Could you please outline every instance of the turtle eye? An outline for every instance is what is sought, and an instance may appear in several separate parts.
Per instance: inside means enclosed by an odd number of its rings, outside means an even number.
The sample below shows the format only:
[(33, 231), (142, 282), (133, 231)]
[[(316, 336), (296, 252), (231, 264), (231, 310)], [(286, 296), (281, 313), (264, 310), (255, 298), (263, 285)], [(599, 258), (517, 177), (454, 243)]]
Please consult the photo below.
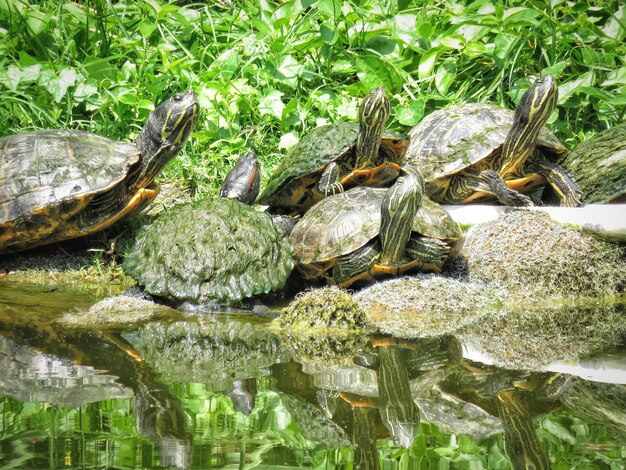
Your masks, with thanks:
[(172, 97), (174, 101), (181, 101), (183, 99), (183, 95), (181, 93), (178, 93), (174, 94), (173, 97)]

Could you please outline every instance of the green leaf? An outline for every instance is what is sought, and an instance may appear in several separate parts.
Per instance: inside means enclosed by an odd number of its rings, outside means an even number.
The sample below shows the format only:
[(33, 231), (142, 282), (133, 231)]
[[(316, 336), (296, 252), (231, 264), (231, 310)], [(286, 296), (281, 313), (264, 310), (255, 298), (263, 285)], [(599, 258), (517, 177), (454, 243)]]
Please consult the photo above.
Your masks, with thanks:
[(503, 17), (504, 21), (503, 24), (509, 27), (516, 26), (530, 25), (535, 26), (539, 23), (535, 18), (541, 14), (538, 10), (529, 8), (519, 7), (516, 7), (505, 10)]
[(609, 100), (608, 99), (608, 103), (614, 106), (619, 107), (626, 106), (626, 90), (624, 90), (613, 98)]
[(463, 51), (466, 56), (470, 58), (474, 58), (482, 55), (486, 55), (488, 51), (486, 47), (482, 42), (478, 41), (471, 41), (466, 44), (466, 46)]
[(65, 2), (67, 3), (63, 3), (63, 9), (67, 12), (82, 24), (86, 24), (87, 20), (87, 16), (85, 12), (84, 8), (75, 3)]
[(450, 86), (455, 81), (457, 72), (455, 60), (448, 59), (438, 67), (435, 77), (435, 84), (437, 89), (441, 94), (445, 96)]
[(503, 68), (506, 59), (511, 46), (514, 42), (515, 38), (509, 35), (503, 34), (498, 34), (494, 40), (495, 46), (493, 54), (494, 59), (496, 64), (499, 68)]
[(52, 14), (45, 14), (37, 10), (30, 10), (26, 18), (26, 23), (29, 30), (34, 36), (38, 36), (49, 28), (49, 23), (51, 22)]
[(440, 47), (436, 48), (433, 48), (428, 51), (421, 57), (420, 62), (418, 68), (418, 77), (423, 80), (429, 78), (432, 74), (434, 67), (435, 63), (442, 51)]
[(341, 2), (337, 0), (318, 0), (318, 6), (319, 10), (326, 14), (331, 18), (334, 19), (340, 15), (341, 11)]
[(356, 60), (357, 75), (361, 81), (365, 84), (366, 88), (371, 89), (378, 87), (376, 86), (384, 85), (386, 89), (394, 93), (398, 92), (402, 88), (403, 80), (398, 74), (393, 66), (386, 61), (376, 56), (358, 56)]
[(142, 36), (146, 38), (150, 37), (157, 27), (157, 23), (152, 19), (145, 18), (140, 22), (138, 27), (142, 34)]
[(1, 82), (11, 90), (14, 91), (16, 90), (22, 78), (22, 72), (19, 68), (14, 65), (10, 65), (7, 69), (6, 74), (2, 77)]
[(281, 99), (283, 93), (276, 90), (271, 90), (268, 94), (261, 98), (259, 102), (259, 110), (262, 115), (271, 115), (275, 117), (280, 120), (282, 117), (283, 110), (285, 106)]
[(397, 119), (400, 124), (408, 126), (413, 126), (419, 122), (422, 118), (424, 116), (425, 100), (421, 97), (411, 101), (406, 105), (399, 105), (394, 108), (394, 112)]
[(578, 79), (567, 82), (559, 85), (559, 99), (558, 103), (562, 105), (566, 103), (571, 97), (579, 91), (580, 87), (591, 86), (593, 82), (593, 72), (589, 71), (580, 76)]
[(326, 44), (331, 45), (335, 44), (339, 38), (339, 34), (337, 30), (331, 24), (327, 23), (323, 23), (320, 27), (320, 35), (322, 39)]
[(367, 47), (377, 52), (381, 55), (387, 55), (392, 53), (396, 48), (396, 42), (387, 38), (383, 36), (377, 35), (370, 39), (367, 43)]
[(464, 48), (465, 42), (464, 38), (461, 36), (447, 36), (442, 38), (439, 42), (444, 46), (450, 49), (460, 50)]

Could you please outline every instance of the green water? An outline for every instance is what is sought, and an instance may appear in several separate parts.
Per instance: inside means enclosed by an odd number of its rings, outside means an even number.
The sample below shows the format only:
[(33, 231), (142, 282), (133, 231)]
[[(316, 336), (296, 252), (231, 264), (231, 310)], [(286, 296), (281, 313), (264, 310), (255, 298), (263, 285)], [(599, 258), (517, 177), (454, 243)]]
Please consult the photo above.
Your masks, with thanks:
[[(270, 320), (242, 313), (192, 314), (156, 321), (128, 330), (85, 330), (56, 326), (55, 318), (69, 311), (88, 307), (103, 294), (98, 289), (38, 287), (0, 281), (0, 469), (67, 469), (248, 468), (271, 469), (310, 468), (320, 469), (515, 468), (625, 468), (626, 452), (626, 355), (624, 348), (605, 352), (580, 366), (562, 365), (564, 372), (506, 369), (481, 363), (457, 338), (449, 337), (404, 341), (378, 336), (355, 338), (352, 344), (337, 344), (282, 337), (265, 328)], [(337, 351), (357, 351), (348, 357), (338, 356)]]

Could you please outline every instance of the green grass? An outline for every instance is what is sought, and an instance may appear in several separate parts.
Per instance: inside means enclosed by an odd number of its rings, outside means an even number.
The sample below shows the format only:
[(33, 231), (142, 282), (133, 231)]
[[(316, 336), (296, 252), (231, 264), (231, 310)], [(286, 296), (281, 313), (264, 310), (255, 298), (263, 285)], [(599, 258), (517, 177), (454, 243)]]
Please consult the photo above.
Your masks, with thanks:
[(392, 96), (393, 117), (389, 127), (403, 133), (431, 111), (455, 102), (485, 101), (512, 108), (534, 77), (550, 72), (560, 83), (559, 109), (552, 117), (551, 126), (570, 148), (594, 133), (622, 121), (626, 110), (626, 22), (624, 5), (618, 0), (581, 3), (560, 0), (506, 1), (356, 1), (320, 0), (187, 2), (94, 0), (82, 2), (0, 0), (0, 136), (38, 128), (78, 128), (121, 139), (135, 138), (151, 109), (173, 92), (193, 87), (203, 108), (199, 123), (183, 154), (167, 167), (163, 177), (202, 195), (213, 194), (237, 157), (251, 147), (260, 155), (265, 179), (285, 151), (307, 132), (321, 123), (355, 119), (360, 97), (382, 83)]

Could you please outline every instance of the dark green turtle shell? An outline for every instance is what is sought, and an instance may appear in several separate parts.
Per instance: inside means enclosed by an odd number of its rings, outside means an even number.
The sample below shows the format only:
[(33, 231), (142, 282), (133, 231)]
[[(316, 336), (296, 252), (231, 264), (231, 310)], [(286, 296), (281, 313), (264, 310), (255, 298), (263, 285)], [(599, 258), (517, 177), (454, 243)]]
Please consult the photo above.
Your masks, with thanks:
[(270, 215), (233, 199), (217, 198), (179, 205), (160, 216), (149, 226), (144, 228), (123, 264), (124, 271), (135, 279), (151, 294), (178, 301), (189, 301), (197, 304), (215, 302), (222, 304), (232, 304), (244, 298), (280, 289), (285, 283), (293, 267), (292, 249), (288, 239), (282, 230), (273, 224)]
[[(433, 112), (427, 116), (409, 132), (410, 143), (405, 154), (406, 161), (420, 170), (426, 180), (441, 178), (461, 171), (471, 165), (486, 158), (503, 143), (512, 124), (514, 113), (509, 110), (488, 104), (475, 103), (453, 106)], [(557, 155), (566, 151), (565, 147), (545, 126), (540, 132), (537, 145), (544, 155), (553, 161)]]
[[(333, 262), (337, 257), (351, 253), (364, 245), (379, 234), (381, 217), (381, 204), (387, 189), (383, 188), (357, 187), (347, 191), (324, 199), (311, 208), (295, 226), (290, 236), (297, 264)], [(425, 236), (442, 240), (453, 245), (462, 238), (462, 232), (458, 225), (442, 207), (424, 196), (420, 207), (413, 222), (413, 231)]]
[[(328, 164), (334, 161), (338, 163), (342, 170), (342, 176), (354, 167), (354, 154), (353, 150), (359, 131), (359, 124), (350, 122), (342, 122), (316, 128), (304, 137), (278, 164), (257, 202), (263, 205), (287, 207), (298, 202), (299, 198), (307, 191), (311, 190)], [(384, 134), (381, 142), (396, 154), (396, 148), (405, 148), (402, 144), (403, 138), (395, 135)]]

